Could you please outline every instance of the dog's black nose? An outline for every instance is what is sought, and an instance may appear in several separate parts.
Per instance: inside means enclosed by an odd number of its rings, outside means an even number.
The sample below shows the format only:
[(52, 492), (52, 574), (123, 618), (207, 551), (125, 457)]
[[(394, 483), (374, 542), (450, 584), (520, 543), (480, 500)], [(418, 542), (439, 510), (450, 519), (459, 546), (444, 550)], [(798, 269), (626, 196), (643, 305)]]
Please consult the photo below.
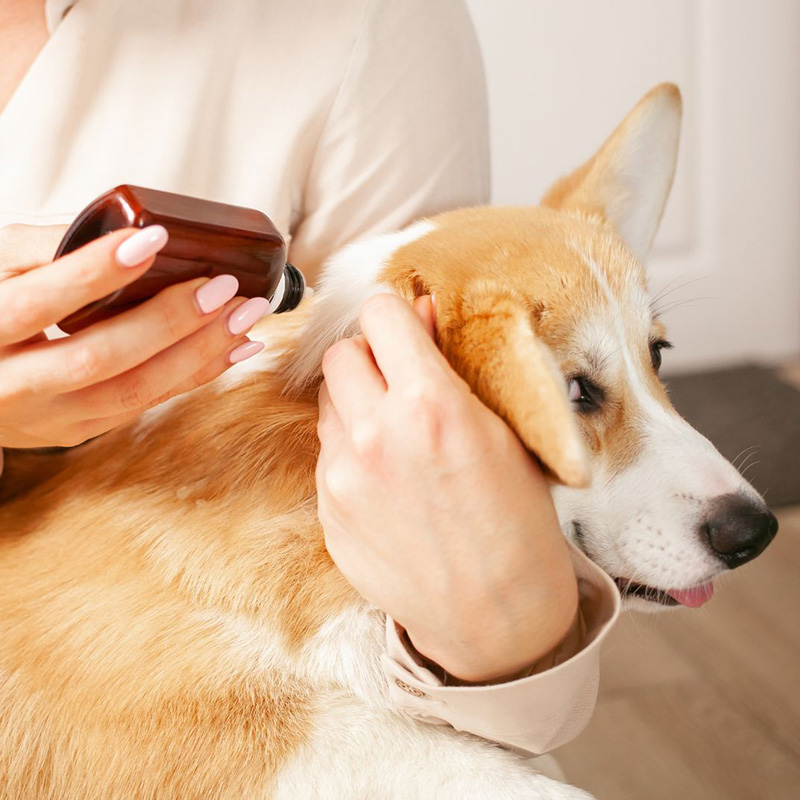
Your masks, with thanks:
[(713, 503), (709, 511), (707, 520), (702, 527), (702, 533), (715, 555), (719, 558), (731, 569), (738, 567), (757, 557), (769, 544), (776, 535), (778, 528), (778, 521), (768, 509), (735, 493), (718, 497)]

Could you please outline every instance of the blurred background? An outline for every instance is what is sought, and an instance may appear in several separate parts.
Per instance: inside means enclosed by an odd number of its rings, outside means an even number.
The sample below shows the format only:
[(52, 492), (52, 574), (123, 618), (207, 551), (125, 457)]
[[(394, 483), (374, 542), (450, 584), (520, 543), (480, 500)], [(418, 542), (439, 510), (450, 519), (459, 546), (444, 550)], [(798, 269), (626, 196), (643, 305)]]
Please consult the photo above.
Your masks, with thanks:
[(652, 292), (668, 292), (664, 320), (675, 349), (665, 354), (665, 374), (676, 408), (742, 470), (777, 513), (782, 526), (776, 540), (761, 558), (722, 581), (708, 606), (650, 617), (627, 615), (604, 648), (600, 701), (594, 718), (581, 738), (556, 753), (570, 781), (606, 800), (786, 800), (800, 796), (800, 622), (800, 197), (800, 1), (788, 0), (468, 0), (483, 52), (490, 95), (494, 204), (535, 204), (553, 180), (587, 160), (642, 95), (663, 80), (678, 83), (684, 97), (684, 125), (675, 184), (648, 267)]

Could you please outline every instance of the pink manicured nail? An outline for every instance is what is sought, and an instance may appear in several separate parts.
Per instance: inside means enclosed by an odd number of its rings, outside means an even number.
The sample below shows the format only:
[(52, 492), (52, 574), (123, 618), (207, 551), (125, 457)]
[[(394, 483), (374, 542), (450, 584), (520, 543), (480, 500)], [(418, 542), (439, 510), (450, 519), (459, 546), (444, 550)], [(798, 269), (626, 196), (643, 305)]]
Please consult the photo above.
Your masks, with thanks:
[(263, 342), (251, 341), (234, 348), (229, 355), (229, 360), (232, 365), (247, 359), (255, 355), (263, 350), (265, 346)]
[(266, 298), (252, 298), (248, 300), (232, 312), (228, 320), (228, 328), (231, 334), (237, 335), (248, 330), (268, 311), (270, 304)]
[(197, 303), (203, 313), (209, 313), (218, 309), (235, 296), (239, 285), (237, 279), (231, 275), (221, 275), (212, 279), (197, 289), (195, 295)]
[(169, 237), (166, 228), (160, 225), (151, 225), (133, 234), (118, 246), (115, 255), (117, 263), (124, 267), (136, 267), (162, 249), (166, 244)]

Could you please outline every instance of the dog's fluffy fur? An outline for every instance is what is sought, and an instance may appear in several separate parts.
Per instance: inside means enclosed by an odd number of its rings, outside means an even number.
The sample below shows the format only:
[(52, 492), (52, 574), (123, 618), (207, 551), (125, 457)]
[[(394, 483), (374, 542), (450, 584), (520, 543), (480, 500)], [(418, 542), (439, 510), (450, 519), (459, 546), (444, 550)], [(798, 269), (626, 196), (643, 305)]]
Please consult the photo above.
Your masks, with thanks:
[[(580, 798), (584, 793), (536, 774), (524, 759), (473, 736), (407, 719), (392, 708), (380, 664), (384, 616), (358, 596), (335, 567), (325, 549), (315, 507), (316, 401), (322, 351), (335, 340), (356, 330), (359, 305), (375, 291), (390, 289), (405, 298), (436, 291), (439, 343), (450, 362), (489, 406), (504, 418), (553, 476), (556, 505), (567, 536), (580, 529), (580, 544), (609, 574), (661, 587), (689, 587), (708, 580), (722, 569), (694, 536), (698, 509), (706, 499), (736, 491), (758, 499), (733, 468), (674, 412), (651, 364), (650, 342), (664, 335), (651, 310), (641, 263), (656, 231), (675, 169), (681, 100), (675, 86), (663, 85), (648, 93), (592, 160), (552, 188), (541, 208), (474, 208), (446, 213), (394, 234), (350, 247), (332, 260), (303, 327), (304, 312), (268, 320), (261, 328), (272, 352), (71, 453), (61, 471), (0, 507), (0, 796), (9, 800), (66, 800), (380, 798)], [(606, 391), (603, 407), (593, 414), (576, 415), (563, 386), (574, 375), (588, 375)]]

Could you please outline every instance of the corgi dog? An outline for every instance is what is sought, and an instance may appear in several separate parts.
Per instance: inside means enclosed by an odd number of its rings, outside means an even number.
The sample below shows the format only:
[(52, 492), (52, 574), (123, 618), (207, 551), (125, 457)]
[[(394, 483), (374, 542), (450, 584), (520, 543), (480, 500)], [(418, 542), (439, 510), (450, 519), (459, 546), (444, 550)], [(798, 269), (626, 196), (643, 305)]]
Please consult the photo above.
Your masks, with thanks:
[(527, 758), (472, 735), (410, 719), (393, 708), (380, 664), (386, 616), (354, 592), (327, 554), (316, 512), (317, 400), (323, 352), (337, 339), (357, 332), (358, 309), (372, 294), (389, 290), (407, 299), (436, 292), (438, 342), (448, 361), (486, 405), (503, 418), (546, 469), (563, 532), (617, 582), (627, 606), (647, 610), (700, 605), (710, 597), (715, 577), (758, 556), (778, 527), (759, 495), (716, 450), (675, 412), (657, 375), (666, 333), (649, 300), (643, 266), (669, 194), (677, 156), (682, 101), (676, 86), (664, 84), (647, 93), (589, 162), (555, 184), (538, 208), (465, 208), (418, 222), (403, 231), (350, 246), (331, 259), (308, 311), (263, 322), (271, 352), (65, 455), (59, 468), (0, 507), (0, 796), (6, 800), (189, 800), (285, 800), (391, 798), (578, 800), (589, 795), (537, 773)]

